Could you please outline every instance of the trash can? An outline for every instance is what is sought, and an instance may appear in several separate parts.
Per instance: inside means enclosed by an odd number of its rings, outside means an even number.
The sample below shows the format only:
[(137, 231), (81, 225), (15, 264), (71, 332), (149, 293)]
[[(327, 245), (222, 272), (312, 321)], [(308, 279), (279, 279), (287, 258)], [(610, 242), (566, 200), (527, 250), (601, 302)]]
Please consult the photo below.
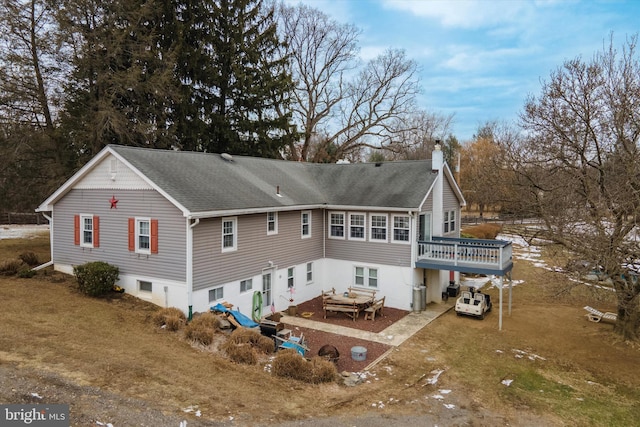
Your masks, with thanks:
[(417, 286), (413, 288), (413, 311), (415, 312), (419, 312), (423, 310), (424, 308), (422, 302), (422, 295), (421, 288)]
[(460, 292), (460, 283), (450, 282), (449, 286), (447, 288), (447, 292), (449, 297), (454, 297), (452, 298), (458, 297), (458, 296)]
[(355, 346), (351, 348), (351, 352), (352, 358), (355, 361), (365, 361), (367, 356), (367, 350), (365, 347), (359, 346)]
[(419, 286), (420, 290), (420, 295), (422, 307), (422, 310), (426, 310), (427, 306), (427, 297), (426, 293), (427, 289), (426, 285), (423, 285)]

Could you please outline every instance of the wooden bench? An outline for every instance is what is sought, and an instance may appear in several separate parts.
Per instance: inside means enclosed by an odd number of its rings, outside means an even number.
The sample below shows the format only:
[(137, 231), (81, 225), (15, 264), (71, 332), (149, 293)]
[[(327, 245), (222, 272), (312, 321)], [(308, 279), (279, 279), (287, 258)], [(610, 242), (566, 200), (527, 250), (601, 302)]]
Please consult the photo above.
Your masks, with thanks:
[(353, 319), (355, 321), (358, 316), (360, 310), (357, 304), (346, 304), (324, 303), (323, 306), (324, 318), (326, 319), (327, 312), (343, 312)]
[(374, 302), (371, 306), (367, 307), (364, 311), (365, 312), (364, 319), (366, 320), (371, 319), (372, 321), (375, 320), (375, 316), (377, 312), (381, 312), (379, 313), (382, 314), (384, 306), (384, 302), (386, 297), (382, 297), (382, 298), (375, 301)]
[(359, 288), (349, 287), (348, 290), (349, 293), (354, 293), (362, 295), (366, 295), (371, 297), (372, 302), (375, 298), (376, 290), (363, 288)]

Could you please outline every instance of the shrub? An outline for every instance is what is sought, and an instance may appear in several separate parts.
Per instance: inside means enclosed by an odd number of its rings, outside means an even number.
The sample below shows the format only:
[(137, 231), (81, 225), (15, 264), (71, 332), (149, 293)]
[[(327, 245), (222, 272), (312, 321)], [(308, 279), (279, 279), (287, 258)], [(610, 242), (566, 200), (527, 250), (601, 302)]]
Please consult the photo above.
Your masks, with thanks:
[(212, 344), (215, 336), (215, 331), (203, 324), (197, 324), (189, 323), (185, 329), (185, 337), (190, 340), (197, 342), (205, 346)]
[(178, 331), (184, 324), (184, 320), (178, 316), (173, 315), (175, 316), (167, 316), (165, 320), (165, 326), (168, 331)]
[(119, 271), (118, 267), (99, 261), (94, 262), (90, 262), (74, 267), (73, 270), (77, 280), (79, 290), (86, 295), (91, 296), (101, 296), (112, 290), (115, 283), (118, 279)]
[(315, 356), (308, 361), (293, 349), (285, 349), (278, 352), (272, 364), (272, 370), (273, 374), (280, 377), (284, 377), (315, 384), (335, 381), (338, 375), (335, 365), (321, 357)]
[(184, 313), (179, 309), (175, 307), (166, 307), (168, 308), (163, 308), (155, 312), (152, 316), (152, 321), (155, 326), (161, 327), (167, 325), (168, 319), (172, 319), (173, 322), (177, 318), (183, 325), (186, 321), (186, 317)]
[(243, 364), (254, 365), (258, 363), (258, 357), (256, 351), (251, 344), (247, 343), (243, 344), (239, 344), (231, 343), (227, 342), (227, 345), (225, 345), (225, 350), (231, 361), (236, 363)]
[(213, 329), (215, 332), (221, 329), (220, 327), (221, 325), (219, 317), (214, 314), (210, 312), (206, 312), (195, 316), (194, 317), (190, 324), (196, 324), (204, 326)]
[(19, 256), (20, 259), (25, 263), (30, 266), (36, 266), (40, 264), (39, 261), (37, 254), (36, 254), (32, 251), (25, 251), (27, 252), (22, 252)]
[(314, 356), (309, 362), (311, 370), (310, 382), (314, 384), (329, 382), (336, 380), (338, 373), (335, 364), (328, 360), (322, 357), (318, 356)]
[(18, 270), (18, 277), (23, 278), (31, 278), (35, 276), (37, 272), (26, 266), (25, 265)]
[(307, 362), (296, 350), (290, 349), (284, 349), (278, 351), (272, 365), (272, 373), (279, 377), (290, 378), (302, 381), (308, 382), (310, 377), (310, 370)]
[(24, 265), (23, 261), (18, 259), (10, 259), (0, 263), (0, 272), (1, 274), (9, 276), (17, 274)]
[(269, 354), (275, 352), (275, 344), (273, 339), (263, 336), (256, 330), (244, 328), (238, 328), (232, 332), (228, 340), (228, 343), (235, 344), (248, 344), (265, 354)]

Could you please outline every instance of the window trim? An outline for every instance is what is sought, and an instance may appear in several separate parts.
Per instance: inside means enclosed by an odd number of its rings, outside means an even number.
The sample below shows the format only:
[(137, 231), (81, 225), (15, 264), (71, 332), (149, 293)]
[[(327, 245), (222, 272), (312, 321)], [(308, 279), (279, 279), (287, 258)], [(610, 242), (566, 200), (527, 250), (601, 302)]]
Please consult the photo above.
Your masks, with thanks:
[[(211, 303), (225, 299), (224, 298), (224, 285), (220, 286), (214, 287), (208, 290), (208, 295), (209, 303)], [(221, 294), (219, 297), (215, 297), (215, 293), (219, 290), (220, 290)], [(211, 298), (211, 294), (212, 290), (214, 293), (214, 299)]]
[[(392, 231), (391, 240), (393, 243), (404, 244), (411, 244), (411, 217), (408, 215), (401, 215), (393, 214), (391, 220), (391, 227)], [(395, 224), (395, 218), (406, 218), (408, 226), (407, 228), (397, 228)], [(406, 230), (407, 234), (407, 240), (400, 240), (396, 239), (396, 230)]]
[[(377, 267), (372, 267), (360, 265), (354, 265), (353, 273), (354, 283), (354, 287), (367, 288), (380, 289), (379, 285), (380, 281), (380, 277), (379, 275), (380, 269)], [(372, 276), (370, 272), (375, 271), (375, 277), (373, 278), (376, 282), (375, 286), (371, 285)], [(362, 269), (362, 275), (358, 276), (358, 269)], [(358, 278), (362, 278), (362, 283), (358, 283)]]
[[(366, 268), (367, 267), (359, 266), (354, 266), (354, 286), (358, 286), (362, 287), (365, 286)], [(358, 275), (358, 269), (362, 269), (362, 275)], [(362, 283), (358, 283), (358, 278), (361, 277), (362, 279)]]
[[(80, 235), (79, 246), (89, 248), (94, 248), (95, 240), (95, 216), (90, 214), (79, 214), (79, 225), (80, 229), (79, 230)], [(85, 231), (86, 231), (84, 227), (85, 223), (85, 219), (91, 219), (91, 231), (90, 229), (91, 237), (91, 243), (87, 243), (85, 239)]]
[[(278, 234), (278, 212), (274, 211), (270, 212), (267, 212), (267, 235), (274, 235)], [(272, 222), (275, 229), (271, 230), (269, 229)], [(273, 219), (268, 218), (271, 214), (273, 215)]]
[[(240, 289), (239, 289), (241, 294), (245, 293), (250, 292), (253, 290), (253, 278), (247, 278), (249, 279), (240, 280)], [(243, 289), (243, 283), (248, 283), (250, 287), (246, 287), (246, 285), (244, 291)]]
[[(237, 251), (238, 225), (237, 216), (235, 217), (225, 217), (221, 218), (221, 252), (225, 253), (228, 252), (232, 252)], [(225, 247), (225, 222), (232, 222), (232, 233), (229, 234), (232, 236), (232, 246)]]
[[(348, 217), (348, 239), (356, 241), (366, 241), (367, 237), (367, 217), (366, 213), (362, 212), (349, 212)], [(354, 226), (352, 223), (352, 217), (356, 215), (363, 217), (363, 224), (355, 226), (356, 227), (362, 228), (363, 233), (363, 237), (352, 237), (351, 231)]]
[[(146, 280), (137, 280), (137, 284), (138, 292), (144, 295), (151, 295), (153, 292), (153, 282)], [(142, 284), (149, 284), (151, 288), (150, 290), (142, 289)]]
[[(369, 241), (374, 242), (387, 243), (389, 240), (389, 214), (374, 213), (370, 213), (369, 218), (369, 230), (370, 232), (369, 237)], [(373, 218), (375, 216), (385, 217), (385, 239), (380, 239), (374, 238), (374, 234), (373, 229), (376, 228), (382, 228), (380, 227), (374, 227)]]
[[(151, 254), (151, 248), (152, 244), (151, 242), (152, 238), (151, 227), (151, 218), (145, 217), (135, 217), (135, 252), (143, 254)], [(140, 236), (141, 238), (140, 229), (140, 224), (143, 222), (147, 222), (149, 227), (149, 232), (148, 236), (149, 240), (149, 248), (140, 248)]]
[(306, 283), (308, 284), (312, 284), (313, 282), (313, 277), (314, 273), (313, 268), (313, 262), (310, 262), (306, 263)]
[(448, 210), (444, 212), (444, 233), (451, 233), (456, 231), (456, 211), (457, 210), (453, 209), (452, 210)]
[[(367, 270), (367, 282), (366, 287), (371, 288), (379, 289), (379, 285), (378, 287), (379, 281), (379, 269), (377, 268), (368, 267)], [(371, 286), (371, 281), (372, 277), (370, 272), (375, 271), (375, 279), (376, 283), (375, 286)]]
[[(343, 211), (330, 211), (327, 219), (328, 221), (328, 238), (333, 239), (344, 240), (346, 237), (346, 213)], [(337, 227), (342, 226), (342, 236), (333, 236), (333, 228), (334, 224), (332, 222), (332, 215), (342, 215), (342, 224), (334, 225)]]
[(290, 289), (295, 287), (295, 267), (288, 267), (287, 270), (287, 289)]
[[(311, 238), (312, 234), (312, 212), (309, 210), (304, 210), (306, 211), (301, 211), (301, 238), (305, 239), (306, 238)], [(308, 231), (306, 235), (304, 232), (304, 226), (307, 225), (308, 227)], [(305, 225), (304, 219), (304, 215), (307, 215), (308, 221)]]

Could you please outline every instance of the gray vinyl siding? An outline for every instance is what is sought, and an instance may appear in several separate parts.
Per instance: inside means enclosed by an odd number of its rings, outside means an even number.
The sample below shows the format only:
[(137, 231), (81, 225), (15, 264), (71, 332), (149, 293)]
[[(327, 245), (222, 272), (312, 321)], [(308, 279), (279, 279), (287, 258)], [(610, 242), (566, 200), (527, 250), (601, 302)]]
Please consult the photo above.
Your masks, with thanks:
[[(103, 261), (119, 267), (121, 274), (128, 274), (162, 278), (184, 282), (186, 278), (186, 220), (178, 209), (154, 190), (71, 190), (71, 191), (53, 207), (53, 260), (55, 264), (78, 265), (92, 261)], [(128, 221), (129, 217), (147, 217), (158, 220), (158, 253), (146, 255), (128, 251)], [(99, 217), (99, 248), (86, 248), (74, 244), (74, 214), (91, 214)], [(118, 201), (116, 208), (112, 209), (109, 200), (114, 196)]]
[(433, 196), (431, 192), (428, 197), (424, 203), (422, 207), (421, 212), (428, 213), (428, 212), (432, 212), (433, 208)]
[(271, 260), (279, 269), (323, 258), (322, 234), (323, 230), (323, 216), (321, 210), (312, 211), (311, 238), (301, 238), (301, 211), (278, 212), (278, 234), (267, 235), (267, 213), (237, 216), (237, 251), (222, 253), (222, 218), (201, 220), (194, 229), (193, 282), (193, 289), (198, 290), (235, 280), (239, 280), (260, 274)]
[[(366, 217), (366, 241), (349, 240), (348, 238), (342, 239), (337, 239), (329, 238), (325, 234), (326, 250), (326, 258), (366, 263), (383, 264), (397, 266), (411, 266), (411, 244), (395, 243), (390, 240), (393, 234), (392, 219), (394, 213), (388, 212), (387, 230), (388, 242), (375, 242), (369, 241), (370, 235), (370, 212), (358, 211), (358, 213), (365, 213)], [(346, 220), (345, 230), (345, 234), (348, 234), (348, 216), (349, 212), (344, 212)], [(332, 211), (326, 211), (328, 216)], [(334, 211), (332, 212), (342, 212), (344, 211)]]

